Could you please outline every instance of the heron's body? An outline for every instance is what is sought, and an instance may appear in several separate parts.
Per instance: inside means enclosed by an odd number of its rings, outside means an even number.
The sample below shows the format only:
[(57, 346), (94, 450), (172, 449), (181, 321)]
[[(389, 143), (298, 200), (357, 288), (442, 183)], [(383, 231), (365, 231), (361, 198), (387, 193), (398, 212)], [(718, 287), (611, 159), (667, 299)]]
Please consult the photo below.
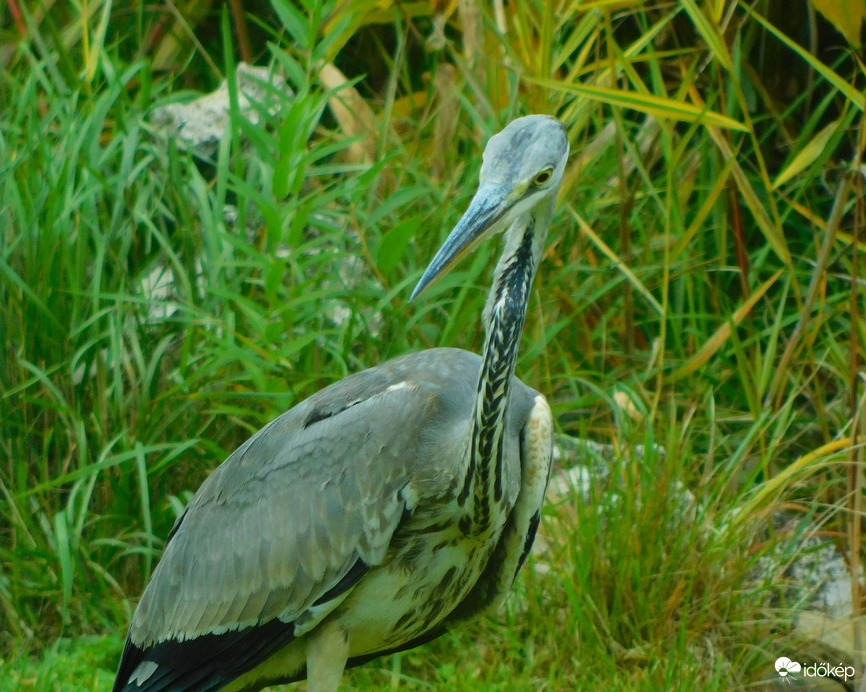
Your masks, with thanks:
[[(455, 349), (435, 349), (402, 357), (344, 379), (309, 398), (256, 433), (207, 479), (174, 527), (161, 560), (133, 618), (114, 688), (116, 692), (195, 692), (251, 690), (308, 677), (314, 692), (335, 691), (344, 668), (385, 653), (420, 645), (491, 604), (510, 587), (532, 544), (548, 479), (552, 447), (552, 417), (544, 398), (512, 376), (527, 298), (553, 207), (553, 197), (530, 190), (522, 195), (543, 202), (522, 205), (516, 194), (508, 201), (510, 229), (485, 314), (486, 338), (483, 357)], [(532, 126), (555, 127), (561, 138), (545, 172), (560, 179), (567, 148), (561, 124), (535, 115)], [(436, 279), (470, 243), (465, 243), (434, 261), (418, 288)], [(489, 232), (501, 220), (482, 204), (475, 212), (484, 218), (468, 225)]]

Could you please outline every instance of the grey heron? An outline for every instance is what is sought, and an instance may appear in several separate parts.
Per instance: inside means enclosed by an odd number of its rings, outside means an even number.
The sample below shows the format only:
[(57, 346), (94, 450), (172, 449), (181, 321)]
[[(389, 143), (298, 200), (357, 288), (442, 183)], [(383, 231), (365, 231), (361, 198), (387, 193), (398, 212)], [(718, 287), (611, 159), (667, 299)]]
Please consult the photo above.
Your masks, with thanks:
[(545, 398), (513, 376), (530, 289), (544, 246), (569, 149), (564, 126), (553, 117), (536, 115), (515, 120), (489, 140), (483, 155), (479, 187), (468, 208), (426, 270), (412, 294), (415, 299), (488, 236), (505, 231), (504, 248), (482, 316), (486, 336), (481, 356), (457, 349), (439, 348), (402, 356), (331, 385), (280, 416), (251, 437), (208, 477), (172, 528), (161, 559), (134, 612), (114, 685), (114, 692), (165, 692), (250, 691), (307, 677), (311, 692), (335, 692), (345, 668), (425, 643), (490, 606), (511, 587), (532, 545), (549, 477), (552, 452), (552, 415)]

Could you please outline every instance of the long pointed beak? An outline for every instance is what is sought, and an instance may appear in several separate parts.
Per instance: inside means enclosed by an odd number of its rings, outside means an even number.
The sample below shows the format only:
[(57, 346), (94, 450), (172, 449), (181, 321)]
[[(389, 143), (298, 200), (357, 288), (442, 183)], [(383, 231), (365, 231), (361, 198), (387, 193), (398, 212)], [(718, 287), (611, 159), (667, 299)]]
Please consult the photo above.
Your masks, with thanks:
[(507, 199), (509, 190), (500, 185), (486, 182), (479, 187), (468, 208), (429, 265), (412, 293), (410, 300), (414, 300), (446, 274), (465, 256), (473, 250), (487, 237), (496, 230), (497, 222), (501, 220), (513, 203)]

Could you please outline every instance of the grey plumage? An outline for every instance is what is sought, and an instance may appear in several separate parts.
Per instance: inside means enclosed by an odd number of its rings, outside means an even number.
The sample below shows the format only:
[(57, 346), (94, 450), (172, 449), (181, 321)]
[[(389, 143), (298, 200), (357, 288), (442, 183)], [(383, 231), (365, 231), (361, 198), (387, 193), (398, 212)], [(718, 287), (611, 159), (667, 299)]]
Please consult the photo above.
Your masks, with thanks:
[(264, 427), (239, 448), (205, 481), (172, 531), (163, 556), (135, 612), (115, 683), (114, 692), (204, 692), (218, 689), (251, 690), (308, 676), (314, 692), (335, 691), (344, 667), (426, 641), (491, 604), (509, 589), (531, 545), (549, 475), (552, 421), (544, 398), (512, 376), (530, 286), (538, 263), (568, 151), (563, 127), (551, 117), (532, 116), (515, 121), (491, 141), (486, 148), (479, 193), (415, 289), (417, 296), (482, 239), (507, 228), (505, 247), (484, 314), (486, 337), (483, 357), (455, 349), (435, 349), (405, 356), (347, 378), (319, 392)]

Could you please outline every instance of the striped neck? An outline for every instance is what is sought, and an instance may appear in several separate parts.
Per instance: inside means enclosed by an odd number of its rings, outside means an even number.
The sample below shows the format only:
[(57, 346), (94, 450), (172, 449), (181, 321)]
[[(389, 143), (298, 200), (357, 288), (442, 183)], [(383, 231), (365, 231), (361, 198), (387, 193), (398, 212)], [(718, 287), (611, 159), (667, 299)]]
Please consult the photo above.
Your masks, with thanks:
[(468, 466), (458, 502), (466, 511), (460, 521), (460, 529), (467, 535), (476, 535), (488, 531), (497, 506), (503, 502), (503, 480), (502, 467), (508, 398), (515, 367), (530, 289), (544, 245), (552, 204), (532, 209), (514, 223), (507, 233), (505, 250), (496, 268), (493, 285), (483, 316), (486, 333), (481, 366), (474, 403)]

